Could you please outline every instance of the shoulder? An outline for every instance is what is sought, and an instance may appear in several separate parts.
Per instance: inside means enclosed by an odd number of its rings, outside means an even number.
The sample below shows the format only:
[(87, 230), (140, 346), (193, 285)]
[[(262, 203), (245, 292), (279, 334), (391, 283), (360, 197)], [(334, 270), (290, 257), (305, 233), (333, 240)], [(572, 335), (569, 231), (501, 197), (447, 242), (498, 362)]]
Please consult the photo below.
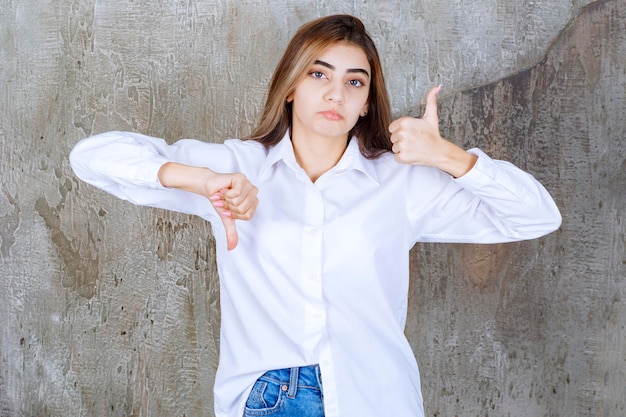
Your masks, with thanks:
[(224, 141), (224, 145), (230, 148), (234, 151), (249, 152), (260, 152), (267, 153), (264, 145), (259, 142), (254, 140), (234, 139), (228, 139)]
[(264, 160), (267, 156), (267, 150), (264, 145), (256, 141), (252, 140), (233, 139), (224, 140), (224, 146), (228, 148), (237, 159), (249, 159)]
[(260, 170), (267, 158), (268, 151), (264, 145), (254, 140), (230, 139), (224, 141), (224, 146), (228, 149), (235, 160), (237, 168), (248, 175), (252, 175)]

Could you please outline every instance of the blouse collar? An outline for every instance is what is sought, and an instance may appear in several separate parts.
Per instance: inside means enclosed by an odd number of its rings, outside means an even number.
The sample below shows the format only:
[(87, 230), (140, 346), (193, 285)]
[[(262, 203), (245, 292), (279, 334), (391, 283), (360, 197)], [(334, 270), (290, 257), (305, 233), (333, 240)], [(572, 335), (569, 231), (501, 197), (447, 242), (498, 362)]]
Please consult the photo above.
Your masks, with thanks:
[[(377, 184), (379, 184), (378, 177), (375, 167), (374, 161), (366, 158), (360, 152), (358, 144), (358, 137), (352, 136), (344, 153), (336, 166), (330, 170), (336, 175), (352, 170), (360, 171)], [(279, 143), (269, 149), (266, 159), (260, 171), (259, 176), (262, 179), (267, 179), (272, 171), (272, 167), (277, 163), (282, 160), (286, 165), (295, 170), (301, 169), (296, 161), (289, 130), (283, 137)]]

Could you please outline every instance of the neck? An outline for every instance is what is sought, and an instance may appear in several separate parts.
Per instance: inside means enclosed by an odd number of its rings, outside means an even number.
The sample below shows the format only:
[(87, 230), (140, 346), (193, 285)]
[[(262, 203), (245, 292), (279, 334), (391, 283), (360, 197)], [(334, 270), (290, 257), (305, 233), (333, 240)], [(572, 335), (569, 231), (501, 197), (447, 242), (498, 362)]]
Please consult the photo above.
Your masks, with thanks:
[(304, 138), (300, 135), (292, 134), (292, 144), (297, 162), (304, 170), (313, 183), (326, 172), (336, 165), (341, 158), (347, 146), (347, 138)]

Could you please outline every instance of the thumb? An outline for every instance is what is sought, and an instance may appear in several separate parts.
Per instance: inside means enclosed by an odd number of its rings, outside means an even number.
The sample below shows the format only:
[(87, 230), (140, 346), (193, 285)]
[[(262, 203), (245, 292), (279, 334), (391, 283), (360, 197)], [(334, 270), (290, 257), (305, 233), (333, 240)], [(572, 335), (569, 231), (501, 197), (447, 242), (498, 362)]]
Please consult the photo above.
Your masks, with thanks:
[(438, 125), (439, 121), (438, 121), (437, 98), (437, 94), (441, 91), (442, 85), (438, 86), (433, 88), (428, 92), (426, 99), (426, 105), (424, 113), (422, 119)]
[(232, 216), (232, 214), (229, 210), (225, 208), (223, 190), (221, 190), (210, 197), (211, 204), (212, 204), (218, 213), (221, 220), (224, 226), (227, 242), (227, 249), (230, 250), (234, 249), (238, 243), (238, 234), (236, 229), (235, 220)]
[(236, 229), (235, 220), (231, 217), (226, 216), (221, 214), (221, 218), (225, 229), (227, 242), (227, 246), (228, 250), (232, 250), (237, 246), (238, 242), (238, 234)]

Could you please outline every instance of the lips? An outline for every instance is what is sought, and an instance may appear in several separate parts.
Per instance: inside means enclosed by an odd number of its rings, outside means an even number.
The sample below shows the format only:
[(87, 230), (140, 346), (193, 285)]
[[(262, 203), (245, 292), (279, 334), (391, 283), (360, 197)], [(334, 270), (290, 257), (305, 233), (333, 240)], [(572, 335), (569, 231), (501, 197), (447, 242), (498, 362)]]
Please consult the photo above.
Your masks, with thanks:
[(322, 111), (321, 114), (324, 117), (329, 120), (333, 120), (335, 121), (342, 120), (343, 118), (343, 116), (335, 111), (330, 110), (328, 111)]

